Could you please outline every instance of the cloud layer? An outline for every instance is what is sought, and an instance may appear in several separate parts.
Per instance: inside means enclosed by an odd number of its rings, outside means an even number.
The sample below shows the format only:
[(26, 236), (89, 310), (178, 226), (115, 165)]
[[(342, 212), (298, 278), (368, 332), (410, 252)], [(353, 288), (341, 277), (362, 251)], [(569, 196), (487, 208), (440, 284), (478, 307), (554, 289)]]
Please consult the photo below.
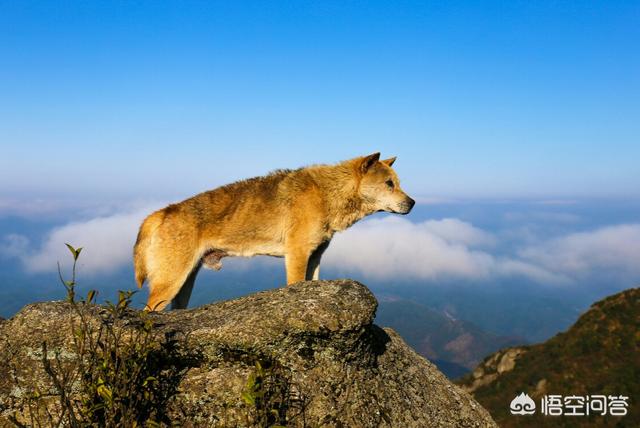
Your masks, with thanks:
[(31, 248), (27, 239), (19, 235), (10, 235), (5, 237), (1, 252), (6, 255), (19, 258), (27, 271), (36, 273), (56, 270), (58, 261), (64, 264), (70, 260), (69, 252), (64, 244), (68, 243), (78, 247), (82, 246), (83, 250), (79, 268), (86, 273), (106, 273), (132, 263), (132, 249), (136, 238), (137, 230), (145, 216), (153, 211), (149, 207), (130, 212), (98, 217), (84, 222), (74, 222), (51, 230), (39, 248), (35, 249)]
[(430, 220), (419, 223), (413, 223), (403, 218), (393, 217), (366, 221), (335, 237), (324, 258), (325, 263), (347, 273), (356, 271), (366, 277), (385, 278), (414, 278), (431, 280), (450, 277), (485, 280), (497, 275), (501, 276), (522, 275), (541, 281), (560, 282), (566, 280), (562, 276), (522, 260), (499, 257), (492, 255), (489, 250), (497, 244), (496, 237), (468, 223), (455, 219)]
[(596, 271), (609, 270), (614, 270), (619, 273), (635, 276), (640, 276), (640, 224), (626, 224), (600, 228), (594, 231), (575, 233), (562, 237), (550, 240), (541, 244), (525, 248), (519, 252), (520, 257), (545, 268), (554, 271), (576, 278), (591, 274)]
[[(506, 257), (501, 247), (509, 231), (496, 235), (454, 218), (448, 218), (414, 223), (402, 217), (389, 216), (384, 218), (366, 220), (335, 236), (323, 259), (323, 266), (347, 275), (354, 274), (364, 278), (385, 279), (394, 278), (432, 280), (455, 278), (474, 280), (490, 280), (494, 278), (515, 276), (527, 278), (543, 284), (559, 284), (577, 281), (596, 272), (613, 272), (639, 278), (640, 274), (640, 224), (624, 224), (565, 235), (533, 243), (524, 238)], [(67, 262), (70, 258), (63, 243), (84, 247), (80, 268), (86, 273), (106, 273), (132, 264), (132, 249), (138, 228), (144, 217), (158, 207), (154, 205), (121, 213), (68, 224), (50, 231), (39, 247), (35, 248), (25, 237), (13, 234), (5, 236), (0, 247), (0, 256), (19, 258), (28, 272), (40, 272), (55, 271), (58, 261)], [(509, 245), (513, 245), (511, 236)]]

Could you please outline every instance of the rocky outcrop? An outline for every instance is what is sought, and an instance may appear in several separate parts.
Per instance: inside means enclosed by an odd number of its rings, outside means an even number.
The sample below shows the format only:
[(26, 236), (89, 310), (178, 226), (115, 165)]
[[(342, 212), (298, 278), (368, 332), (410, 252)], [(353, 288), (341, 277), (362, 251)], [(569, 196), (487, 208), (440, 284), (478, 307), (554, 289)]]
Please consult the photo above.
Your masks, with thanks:
[[(177, 389), (167, 402), (167, 416), (180, 426), (247, 426), (247, 401), (241, 397), (257, 361), (267, 361), (278, 369), (290, 401), (285, 409), (289, 426), (377, 427), (492, 427), (496, 426), (487, 412), (471, 396), (449, 381), (429, 362), (414, 352), (393, 330), (381, 328), (372, 323), (378, 302), (366, 287), (353, 280), (306, 282), (188, 310), (174, 311), (152, 315), (156, 328), (172, 337), (178, 345), (185, 365)], [(61, 301), (28, 305), (12, 318), (0, 324), (0, 357), (21, 363), (0, 371), (0, 426), (11, 416), (24, 413), (24, 385), (37, 386), (40, 391), (52, 390), (42, 369), (41, 342), (48, 341), (52, 356), (56, 353), (64, 359), (73, 360), (71, 330), (67, 327), (74, 314), (70, 304)], [(94, 307), (95, 317), (99, 317), (101, 307)]]
[[(486, 358), (472, 373), (457, 381), (462, 388), (471, 393), (491, 414), (501, 427), (587, 426), (592, 427), (640, 427), (640, 406), (634, 406), (634, 397), (640, 396), (640, 385), (638, 381), (640, 370), (640, 288), (632, 288), (615, 294), (595, 303), (567, 330), (539, 344), (504, 349)], [(577, 409), (574, 415), (554, 419), (543, 413), (541, 407), (533, 414), (523, 416), (511, 413), (509, 403), (524, 392), (536, 403), (541, 403), (545, 396), (555, 395), (560, 397), (605, 395), (609, 398), (622, 397), (619, 402), (628, 404), (628, 413), (614, 415), (604, 407), (604, 412), (591, 411), (586, 406), (588, 398)], [(568, 415), (568, 407), (563, 410)], [(574, 417), (582, 413), (584, 417)]]
[(475, 368), (471, 375), (466, 377), (466, 382), (460, 385), (465, 391), (472, 393), (478, 389), (495, 381), (501, 375), (514, 369), (518, 358), (527, 351), (527, 347), (514, 347), (501, 350), (497, 352), (489, 357)]

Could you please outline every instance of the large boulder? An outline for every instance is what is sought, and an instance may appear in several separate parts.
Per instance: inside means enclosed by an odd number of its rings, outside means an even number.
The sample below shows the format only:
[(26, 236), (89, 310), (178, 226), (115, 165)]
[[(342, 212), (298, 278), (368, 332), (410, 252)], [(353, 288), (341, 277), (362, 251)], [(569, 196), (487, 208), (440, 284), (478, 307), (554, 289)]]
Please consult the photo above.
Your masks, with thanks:
[[(251, 404), (243, 394), (247, 389), (247, 380), (256, 373), (256, 362), (262, 362), (277, 371), (289, 402), (278, 410), (287, 412), (287, 425), (292, 426), (379, 427), (496, 427), (488, 412), (468, 394), (452, 383), (432, 364), (414, 352), (393, 330), (373, 325), (377, 303), (372, 293), (363, 285), (351, 280), (305, 282), (192, 309), (152, 314), (156, 329), (164, 333), (178, 344), (185, 367), (166, 406), (167, 417), (180, 426), (249, 426), (252, 419), (247, 417)], [(71, 361), (75, 358), (70, 322), (77, 316), (72, 306), (64, 302), (47, 302), (28, 305), (12, 318), (0, 323), (0, 357), (15, 364), (0, 368), (0, 426), (8, 422), (10, 416), (25, 417), (25, 397), (29, 386), (55, 392), (42, 366), (42, 342), (48, 342), (48, 357)], [(101, 307), (97, 306), (89, 311), (91, 322), (99, 322)]]

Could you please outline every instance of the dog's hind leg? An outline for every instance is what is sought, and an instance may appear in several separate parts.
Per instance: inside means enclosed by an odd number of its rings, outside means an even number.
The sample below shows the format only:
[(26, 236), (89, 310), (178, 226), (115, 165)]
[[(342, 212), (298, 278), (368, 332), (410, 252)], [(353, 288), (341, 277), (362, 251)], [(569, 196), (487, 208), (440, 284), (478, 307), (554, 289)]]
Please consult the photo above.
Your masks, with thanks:
[(188, 305), (196, 277), (201, 265), (199, 264), (193, 269), (182, 286), (177, 294), (173, 299), (171, 303), (171, 309), (186, 309)]
[[(195, 277), (195, 273), (197, 273), (196, 264), (187, 262), (182, 264), (183, 268), (177, 268), (178, 264), (174, 263), (171, 267), (165, 267), (162, 271), (156, 272), (150, 277), (149, 286), (150, 291), (146, 308), (146, 310), (157, 311), (163, 310), (181, 291), (186, 286), (184, 293), (179, 300), (185, 307), (188, 302)], [(191, 281), (188, 280), (192, 277)]]
[(319, 280), (320, 263), (322, 255), (329, 245), (329, 241), (325, 241), (313, 251), (308, 261), (306, 275), (305, 280)]
[(154, 288), (151, 288), (146, 306), (145, 305), (145, 310), (154, 311), (162, 311), (172, 300), (178, 292), (179, 288), (170, 283), (166, 285), (162, 284), (155, 285)]

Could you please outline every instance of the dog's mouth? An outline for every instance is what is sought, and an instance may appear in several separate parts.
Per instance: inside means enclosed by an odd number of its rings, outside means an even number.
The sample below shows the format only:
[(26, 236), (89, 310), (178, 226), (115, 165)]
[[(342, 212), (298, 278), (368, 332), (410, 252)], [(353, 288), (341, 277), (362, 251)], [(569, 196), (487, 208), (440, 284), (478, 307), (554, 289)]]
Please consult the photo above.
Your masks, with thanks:
[(378, 210), (378, 212), (385, 212), (397, 214), (404, 215), (408, 214), (411, 210), (411, 208), (405, 207), (400, 207), (402, 208), (395, 209), (391, 208), (383, 210)]
[(409, 213), (412, 209), (416, 202), (410, 198), (408, 200), (404, 201), (400, 204), (399, 204), (394, 207), (389, 207), (382, 209), (377, 210), (377, 212), (387, 212), (397, 214), (405, 215)]

